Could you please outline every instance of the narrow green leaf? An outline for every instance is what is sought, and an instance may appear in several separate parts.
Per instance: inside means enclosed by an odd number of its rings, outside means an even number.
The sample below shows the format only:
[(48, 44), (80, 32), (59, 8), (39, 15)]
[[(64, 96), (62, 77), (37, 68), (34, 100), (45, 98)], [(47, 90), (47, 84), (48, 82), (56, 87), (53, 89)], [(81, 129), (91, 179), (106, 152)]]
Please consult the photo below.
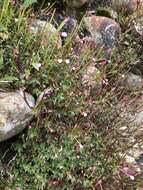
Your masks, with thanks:
[(4, 68), (3, 67), (3, 55), (0, 51), (0, 69)]

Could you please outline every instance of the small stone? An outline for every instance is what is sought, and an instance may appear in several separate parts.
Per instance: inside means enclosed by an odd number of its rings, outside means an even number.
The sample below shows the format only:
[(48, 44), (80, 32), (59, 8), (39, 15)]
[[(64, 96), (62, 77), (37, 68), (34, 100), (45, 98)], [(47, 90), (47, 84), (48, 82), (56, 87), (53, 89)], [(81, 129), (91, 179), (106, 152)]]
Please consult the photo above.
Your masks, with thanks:
[(104, 16), (109, 18), (116, 19), (118, 18), (118, 13), (111, 8), (109, 7), (100, 7), (99, 9), (98, 7), (97, 14), (99, 16)]
[(124, 85), (126, 85), (127, 89), (132, 90), (132, 91), (135, 90), (142, 90), (143, 84), (143, 79), (138, 75), (133, 74), (135, 73), (129, 73), (125, 76)]
[(32, 118), (34, 114), (32, 112), (32, 107), (34, 107), (35, 103), (35, 101), (33, 97), (30, 94), (26, 93), (25, 94), (25, 95), (19, 91), (15, 92), (0, 92), (0, 142), (8, 139), (14, 136), (24, 129), (28, 123)]
[(60, 28), (61, 36), (62, 37), (67, 37), (67, 35), (71, 33), (76, 26), (77, 24), (77, 20), (73, 17), (67, 16), (69, 17), (64, 17), (60, 14), (56, 14), (54, 19), (55, 19), (56, 24), (55, 22), (57, 29), (61, 24), (62, 26), (61, 30)]
[(143, 15), (141, 16), (140, 16), (134, 19), (133, 22), (133, 26), (135, 30), (136, 33), (143, 37)]
[(62, 41), (60, 35), (59, 36), (58, 32), (54, 26), (55, 25), (53, 25), (47, 21), (37, 19), (33, 21), (32, 22), (30, 26), (30, 31), (33, 35), (42, 34), (42, 38), (41, 40), (43, 45), (49, 45), (49, 43), (56, 44), (59, 49), (62, 45)]
[(133, 126), (141, 126), (143, 123), (143, 110), (142, 112), (143, 108), (142, 103), (143, 99), (143, 95), (138, 96), (140, 97), (134, 98), (132, 99), (128, 96), (122, 99), (122, 101), (120, 101), (116, 107), (121, 111), (120, 116), (122, 115), (122, 116), (126, 122), (130, 123), (132, 127)]
[(82, 82), (84, 89), (85, 96), (86, 94), (87, 96), (91, 93), (95, 91), (98, 91), (102, 89), (102, 80), (101, 73), (95, 66), (89, 65), (86, 69), (84, 75), (83, 73)]
[(112, 6), (114, 9), (115, 10), (119, 12), (121, 11), (125, 13), (130, 14), (134, 13), (136, 10), (142, 6), (143, 2), (142, 0), (112, 0)]
[(116, 46), (119, 39), (120, 34), (121, 30), (119, 24), (112, 19), (106, 17), (98, 16), (90, 16), (92, 17), (87, 17), (84, 19), (85, 27), (90, 33), (93, 40), (94, 40), (98, 47), (101, 47), (105, 49), (110, 50)]
[(66, 0), (66, 3), (68, 7), (73, 8), (78, 8), (82, 6), (86, 3), (88, 3), (92, 1), (90, 0)]
[(119, 130), (123, 131), (127, 130), (127, 126), (124, 126), (119, 128), (121, 129)]

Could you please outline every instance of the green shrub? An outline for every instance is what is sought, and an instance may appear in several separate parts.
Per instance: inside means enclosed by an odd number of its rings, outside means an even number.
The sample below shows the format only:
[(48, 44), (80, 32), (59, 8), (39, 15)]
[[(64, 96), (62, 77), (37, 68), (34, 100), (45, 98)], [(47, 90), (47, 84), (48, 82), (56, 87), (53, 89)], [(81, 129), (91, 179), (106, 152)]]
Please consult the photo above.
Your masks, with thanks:
[[(97, 66), (103, 77), (105, 73), (108, 77), (109, 84), (98, 92), (94, 92), (91, 96), (85, 96), (84, 91), (84, 87), (81, 80), (82, 76), (85, 71), (87, 66), (92, 62), (92, 58), (96, 56), (97, 60), (101, 60), (104, 58), (102, 52), (100, 53), (87, 44), (83, 47), (76, 47), (84, 49), (83, 53), (78, 53), (78, 58), (74, 56), (73, 48), (76, 44), (71, 35), (64, 46), (59, 49), (51, 45), (43, 46), (40, 42), (40, 36), (32, 36), (28, 30), (28, 26), (31, 12), (26, 7), (30, 5), (28, 0), (25, 8), (19, 8), (12, 6), (8, 0), (4, 0), (3, 5), (0, 6), (3, 11), (0, 12), (1, 23), (0, 28), (1, 42), (0, 75), (0, 79), (10, 81), (15, 89), (22, 88), (29, 92), (36, 98), (47, 88), (50, 93), (42, 99), (35, 109), (35, 118), (26, 130), (16, 137), (9, 141), (1, 144), (0, 157), (0, 189), (8, 187), (12, 190), (18, 188), (31, 190), (36, 189), (66, 189), (70, 190), (75, 189), (131, 189), (139, 187), (142, 185), (140, 181), (140, 176), (136, 176), (133, 182), (128, 176), (120, 174), (120, 168), (125, 164), (125, 160), (122, 158), (120, 153), (124, 153), (128, 147), (132, 146), (123, 135), (119, 133), (120, 126), (129, 125), (126, 121), (118, 118), (118, 114), (116, 110), (116, 106), (120, 98), (125, 93), (123, 89), (116, 85), (116, 81), (120, 73), (128, 68), (131, 61), (136, 61), (138, 58), (138, 52), (134, 51), (134, 54), (130, 53), (127, 48), (120, 52), (114, 52), (108, 64), (103, 66), (99, 65)], [(70, 60), (69, 65), (64, 61), (68, 59)], [(63, 63), (58, 63), (60, 58)], [(35, 64), (40, 63), (40, 68)], [(80, 60), (80, 65), (77, 61)]]

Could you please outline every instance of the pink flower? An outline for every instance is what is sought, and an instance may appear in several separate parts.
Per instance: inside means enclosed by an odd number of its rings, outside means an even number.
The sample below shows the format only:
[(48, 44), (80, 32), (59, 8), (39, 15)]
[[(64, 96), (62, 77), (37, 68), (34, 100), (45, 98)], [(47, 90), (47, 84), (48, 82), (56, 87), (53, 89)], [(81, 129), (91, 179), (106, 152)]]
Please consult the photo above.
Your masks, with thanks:
[(64, 61), (61, 59), (56, 60), (59, 62), (57, 63), (62, 63)]
[(16, 4), (16, 0), (11, 0), (12, 5), (15, 5)]
[(64, 22), (65, 23), (67, 23), (69, 21), (69, 17), (65, 17)]
[(103, 88), (109, 85), (108, 80), (109, 79), (103, 78), (102, 83), (102, 88)]
[(99, 186), (101, 190), (102, 188), (103, 190), (102, 184), (102, 180), (99, 180), (95, 185), (95, 187)]
[(124, 167), (120, 169), (121, 172), (127, 176), (130, 177), (131, 180), (134, 180), (135, 178), (136, 177), (132, 174), (130, 173), (132, 172), (130, 172), (128, 167)]
[(17, 57), (19, 52), (18, 51), (16, 48), (13, 48), (12, 53), (13, 53), (13, 57), (16, 58)]
[(47, 97), (51, 96), (53, 92), (52, 89), (48, 88), (46, 90), (45, 88), (44, 96)]
[(101, 60), (99, 64), (102, 65), (106, 65), (110, 62), (108, 60), (104, 59), (102, 60)]
[(30, 125), (27, 127), (30, 129), (33, 127)]
[(16, 190), (23, 190), (19, 187), (16, 187)]
[(67, 37), (67, 33), (66, 32), (62, 32), (60, 33), (61, 37), (66, 38)]
[(70, 64), (70, 60), (68, 59), (66, 59), (65, 62), (66, 64)]

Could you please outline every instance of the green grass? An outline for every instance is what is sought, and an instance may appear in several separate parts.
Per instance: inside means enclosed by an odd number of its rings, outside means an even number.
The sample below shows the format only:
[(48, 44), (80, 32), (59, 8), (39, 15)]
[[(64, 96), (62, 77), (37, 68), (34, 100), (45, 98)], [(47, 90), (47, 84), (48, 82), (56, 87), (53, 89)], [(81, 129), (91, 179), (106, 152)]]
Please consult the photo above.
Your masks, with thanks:
[[(98, 92), (94, 92), (89, 96), (85, 96), (84, 91), (84, 87), (81, 81), (84, 72), (95, 56), (99, 60), (104, 59), (103, 52), (93, 49), (90, 44), (80, 45), (75, 42), (72, 34), (68, 39), (64, 46), (58, 49), (50, 43), (46, 46), (41, 44), (41, 40), (42, 34), (34, 36), (29, 32), (28, 26), (33, 12), (32, 7), (12, 6), (9, 0), (4, 0), (0, 5), (0, 35), (1, 39), (0, 44), (1, 49), (0, 54), (0, 80), (10, 81), (14, 89), (22, 88), (33, 95), (37, 99), (42, 92), (46, 89), (51, 89), (51, 95), (43, 98), (35, 109), (35, 117), (28, 128), (20, 134), (7, 142), (1, 143), (0, 148), (0, 189), (8, 188), (12, 190), (18, 188), (29, 190), (40, 189), (55, 190), (76, 190), (80, 189), (84, 190), (91, 189), (129, 189), (129, 190), (138, 188), (143, 184), (139, 175), (132, 181), (130, 177), (120, 172), (120, 168), (126, 164), (120, 153), (125, 153), (127, 148), (132, 146), (124, 136), (120, 132), (120, 127), (130, 124), (117, 116), (116, 105), (123, 95), (127, 93), (126, 89), (120, 87), (116, 81), (121, 73), (129, 69), (134, 62), (138, 61), (141, 56), (141, 52), (136, 47), (135, 43), (140, 46), (138, 41), (133, 42), (134, 39), (131, 32), (124, 31), (119, 47), (120, 51), (114, 52), (110, 58), (109, 64), (103, 66), (97, 65), (103, 78), (106, 72), (110, 84)], [(78, 57), (75, 57), (72, 47), (77, 46), (78, 52)], [(126, 47), (121, 43), (127, 40), (130, 45)], [(121, 24), (125, 23), (123, 15), (119, 20)], [(36, 69), (36, 63), (41, 63), (40, 69)], [(65, 59), (70, 59), (70, 64), (65, 63)], [(129, 97), (136, 96), (132, 91)], [(58, 63), (58, 59), (62, 59), (63, 63)], [(79, 59), (82, 64), (77, 64)]]

